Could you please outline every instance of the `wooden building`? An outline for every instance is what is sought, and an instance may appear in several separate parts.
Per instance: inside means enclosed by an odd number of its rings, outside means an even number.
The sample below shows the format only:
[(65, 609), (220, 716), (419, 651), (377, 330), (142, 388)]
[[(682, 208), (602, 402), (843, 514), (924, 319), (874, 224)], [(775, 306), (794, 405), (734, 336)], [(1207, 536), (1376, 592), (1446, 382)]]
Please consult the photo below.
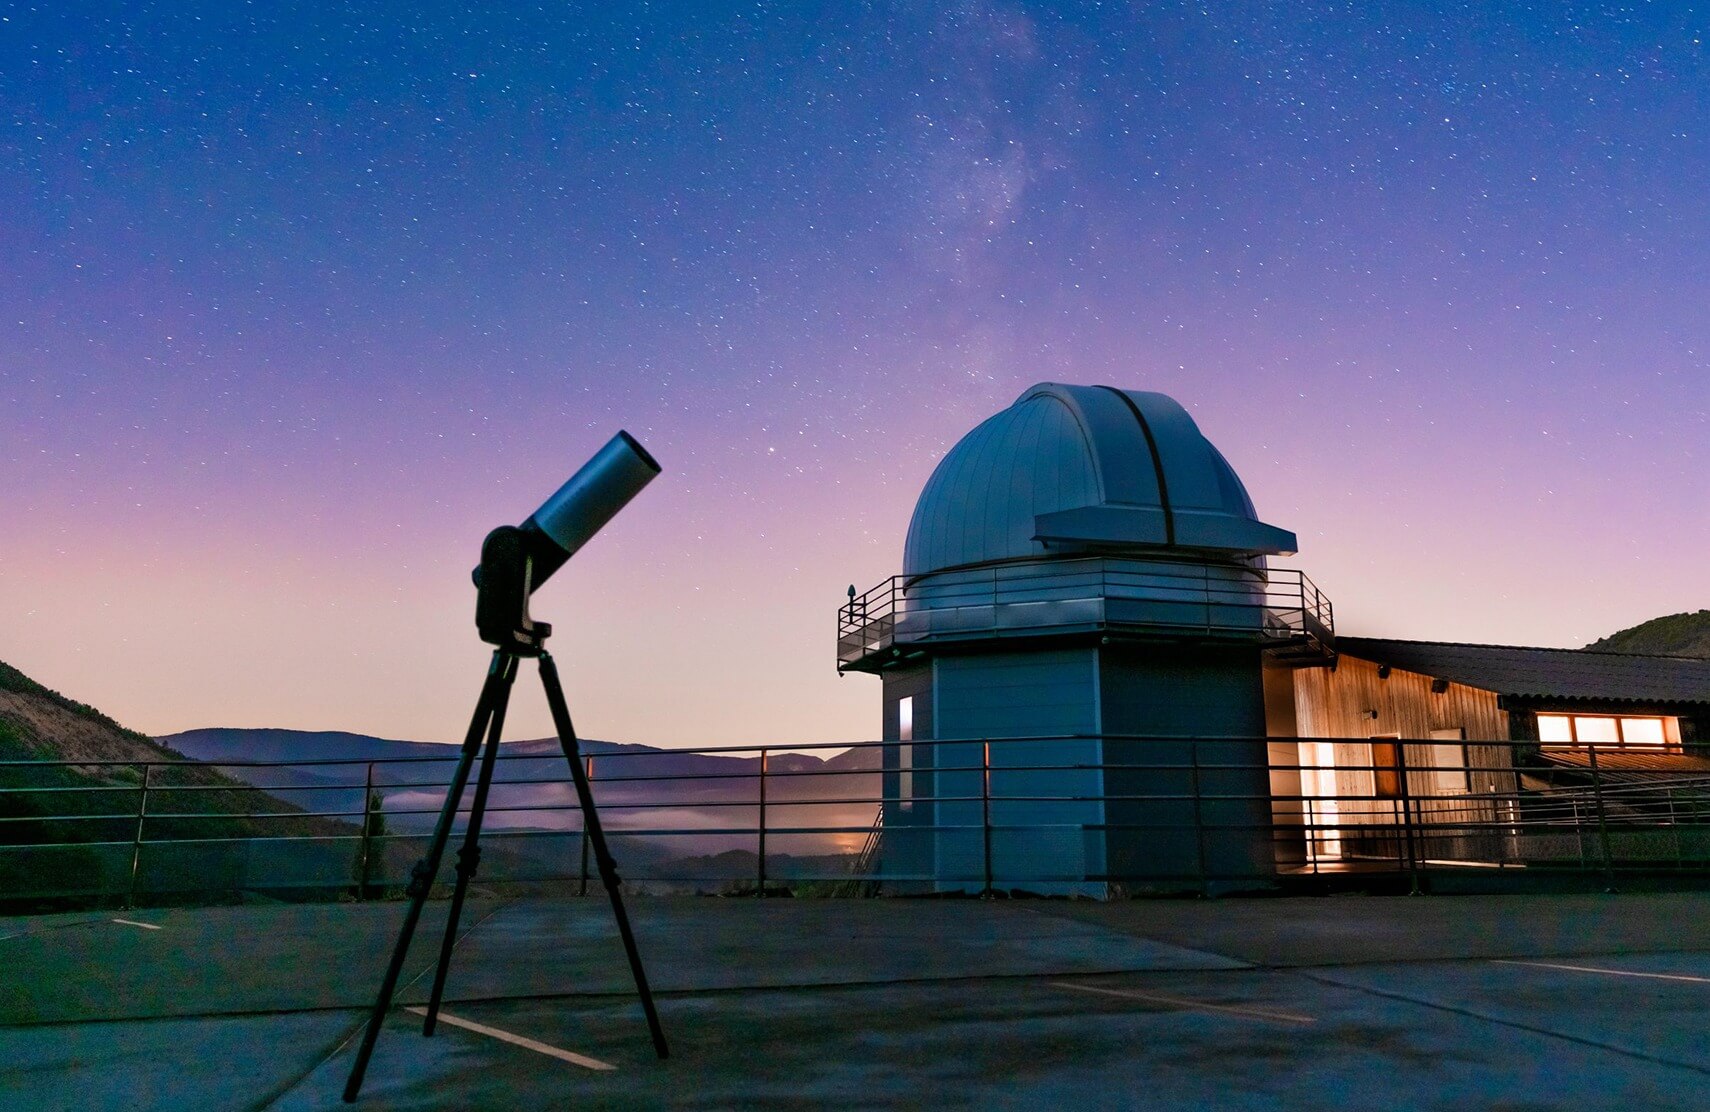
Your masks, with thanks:
[[(1582, 650), (1365, 638), (1338, 636), (1332, 667), (1267, 673), (1276, 821), (1304, 829), (1298, 843), (1283, 838), (1278, 860), (1287, 863), (1393, 857), (1398, 808), (1410, 803), (1412, 821), (1446, 828), (1432, 846), (1443, 858), (1460, 861), (1524, 857), (1523, 849), (1501, 842), (1495, 828), (1514, 820), (1531, 792), (1589, 784), (1594, 754), (1599, 772), (1642, 793), (1646, 786), (1692, 784), (1710, 793), (1710, 760), (1702, 746), (1710, 737), (1710, 660)], [(1281, 737), (1308, 739), (1291, 744), (1274, 740)]]

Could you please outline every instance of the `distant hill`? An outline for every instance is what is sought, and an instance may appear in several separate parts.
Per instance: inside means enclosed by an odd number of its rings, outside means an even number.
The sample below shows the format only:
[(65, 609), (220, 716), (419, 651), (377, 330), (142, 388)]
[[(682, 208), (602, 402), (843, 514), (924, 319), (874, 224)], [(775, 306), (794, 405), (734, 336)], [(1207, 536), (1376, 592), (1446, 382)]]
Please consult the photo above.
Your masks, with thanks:
[[(261, 787), (317, 790), (332, 786), (355, 788), (366, 785), (369, 762), (375, 763), (375, 786), (387, 792), (416, 785), (443, 785), (457, 763), (457, 745), (376, 738), (363, 734), (262, 728), (210, 728), (165, 735), (155, 741)], [(607, 793), (665, 799), (690, 786), (700, 795), (725, 783), (753, 789), (760, 757), (689, 752), (581, 738), (580, 751), (594, 759), (596, 787)], [(794, 790), (798, 781), (815, 782), (814, 772), (842, 773), (877, 769), (878, 750), (861, 747), (825, 756), (781, 752), (769, 756), (768, 773), (778, 776), (771, 788), (785, 797), (812, 794)], [(566, 781), (567, 771), (557, 738), (504, 741), (495, 781), (526, 787), (528, 781)], [(561, 783), (535, 784), (558, 795)], [(290, 767), (270, 767), (266, 762), (290, 763)]]
[[(458, 746), (378, 738), (362, 734), (216, 727), (168, 735), (158, 741), (317, 812), (361, 810), (372, 761), (373, 789), (380, 797), (389, 831), (417, 835), (432, 828), (457, 758)], [(594, 795), (623, 868), (643, 867), (638, 879), (665, 861), (687, 867), (722, 852), (756, 845), (752, 834), (720, 834), (717, 830), (748, 827), (757, 822), (759, 756), (704, 754), (584, 739), (581, 749), (594, 760)], [(773, 753), (768, 760), (768, 827), (835, 827), (837, 832), (780, 836), (773, 853), (846, 854), (862, 840), (876, 818), (878, 748), (868, 747), (820, 755)], [(580, 829), (580, 815), (559, 744), (554, 737), (503, 743), (485, 826), (494, 832), (572, 832)], [(642, 837), (623, 837), (637, 830), (673, 832)], [(287, 766), (222, 762), (298, 762)], [(542, 852), (557, 852), (547, 838)]]
[(1710, 609), (1658, 617), (1600, 639), (1585, 647), (1592, 650), (1692, 657), (1710, 659)]
[[(457, 745), (390, 739), (339, 731), (305, 731), (271, 728), (204, 728), (157, 737), (154, 742), (208, 763), (238, 762), (392, 761), (427, 758), (456, 761)], [(581, 751), (592, 756), (651, 756), (647, 766), (683, 776), (729, 772), (757, 767), (758, 757), (692, 753), (637, 744), (620, 743), (584, 738), (579, 740)], [(777, 752), (770, 757), (769, 771), (804, 771), (876, 767), (876, 749), (853, 749), (828, 756)], [(563, 761), (557, 738), (505, 741), (500, 751), (507, 756), (535, 756)]]
[[(78, 762), (0, 765), (0, 802), (0, 862), (0, 901), (14, 907), (32, 900), (99, 899), (129, 890), (145, 764), (156, 766), (147, 773), (151, 804), (143, 831), (146, 846), (136, 861), (139, 896), (184, 891), (234, 890), (250, 886), (240, 854), (208, 841), (278, 835), (349, 836), (359, 832), (353, 825), (309, 816), (298, 807), (262, 793), (240, 780), (196, 765), (160, 767), (157, 762), (184, 762), (185, 755), (120, 724), (93, 707), (49, 689), (9, 665), (0, 662), (0, 762)], [(200, 846), (164, 848), (156, 843), (197, 840)]]

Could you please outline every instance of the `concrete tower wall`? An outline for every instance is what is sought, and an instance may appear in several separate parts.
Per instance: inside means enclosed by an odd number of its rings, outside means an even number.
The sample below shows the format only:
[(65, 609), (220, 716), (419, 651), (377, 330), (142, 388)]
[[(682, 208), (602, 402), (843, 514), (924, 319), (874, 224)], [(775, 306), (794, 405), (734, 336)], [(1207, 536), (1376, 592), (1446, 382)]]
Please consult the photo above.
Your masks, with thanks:
[[(983, 743), (990, 739), (1041, 737), (1041, 741), (997, 741), (990, 745), (990, 812), (994, 885), (1040, 892), (1102, 894), (1102, 886), (1074, 882), (1103, 872), (1103, 779), (1096, 769), (1037, 770), (1026, 767), (1100, 763), (1098, 650), (1085, 648), (942, 657), (936, 661), (935, 720), (939, 739), (974, 739), (938, 747), (941, 766), (963, 769), (938, 773), (937, 786), (940, 795), (965, 797), (965, 801), (939, 805), (939, 824), (962, 828), (940, 834), (936, 864), (942, 889), (977, 888), (983, 884), (984, 858), (982, 779)], [(1003, 830), (1004, 826), (1028, 826), (1027, 830)]]
[[(1111, 873), (1132, 878), (1143, 887), (1151, 877), (1159, 887), (1176, 887), (1207, 872), (1226, 877), (1272, 875), (1275, 859), (1265, 827), (1270, 821), (1270, 787), (1265, 734), (1265, 701), (1260, 650), (1256, 646), (1191, 644), (1109, 645), (1100, 650), (1103, 726), (1107, 735), (1156, 735), (1159, 740), (1105, 740), (1105, 763), (1137, 767), (1106, 771), (1109, 794), (1178, 797), (1108, 803)], [(1190, 742), (1184, 739), (1222, 736), (1253, 740)]]

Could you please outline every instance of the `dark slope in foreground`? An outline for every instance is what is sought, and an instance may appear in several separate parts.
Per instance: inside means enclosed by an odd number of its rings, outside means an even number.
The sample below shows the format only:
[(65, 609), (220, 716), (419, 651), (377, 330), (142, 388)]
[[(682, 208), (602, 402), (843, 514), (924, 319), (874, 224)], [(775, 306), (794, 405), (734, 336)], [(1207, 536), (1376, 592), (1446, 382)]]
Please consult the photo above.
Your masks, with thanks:
[[(0, 902), (44, 897), (86, 897), (128, 889), (146, 765), (150, 800), (143, 834), (148, 843), (210, 839), (238, 839), (279, 835), (323, 837), (356, 833), (349, 824), (303, 815), (302, 809), (211, 768), (181, 764), (163, 768), (156, 762), (185, 762), (185, 755), (123, 726), (96, 709), (43, 686), (9, 665), (0, 664), (0, 761), (29, 763), (0, 765), (0, 831)], [(212, 850), (195, 855), (145, 852), (138, 859), (139, 884), (157, 892), (242, 886), (235, 865)]]

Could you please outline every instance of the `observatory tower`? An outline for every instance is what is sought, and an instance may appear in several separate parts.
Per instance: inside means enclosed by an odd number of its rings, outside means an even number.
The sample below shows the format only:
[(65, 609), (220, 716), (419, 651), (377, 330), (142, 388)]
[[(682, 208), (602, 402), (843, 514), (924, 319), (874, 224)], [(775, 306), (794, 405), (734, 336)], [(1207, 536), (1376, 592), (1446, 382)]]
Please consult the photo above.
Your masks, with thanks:
[(1205, 875), (1268, 877), (1275, 869), (1266, 745), (1265, 670), (1332, 660), (1330, 608), (1303, 575), (1267, 569), (1266, 557), (1295, 551), (1295, 535), (1260, 521), (1238, 476), (1178, 403), (1162, 394), (1044, 382), (968, 433), (940, 462), (918, 500), (908, 532), (902, 574), (851, 600), (839, 612), (839, 670), (875, 673), (882, 678), (885, 751), (884, 875), (911, 877), (921, 890), (1004, 888), (1105, 895), (1112, 885), (1170, 888)]

